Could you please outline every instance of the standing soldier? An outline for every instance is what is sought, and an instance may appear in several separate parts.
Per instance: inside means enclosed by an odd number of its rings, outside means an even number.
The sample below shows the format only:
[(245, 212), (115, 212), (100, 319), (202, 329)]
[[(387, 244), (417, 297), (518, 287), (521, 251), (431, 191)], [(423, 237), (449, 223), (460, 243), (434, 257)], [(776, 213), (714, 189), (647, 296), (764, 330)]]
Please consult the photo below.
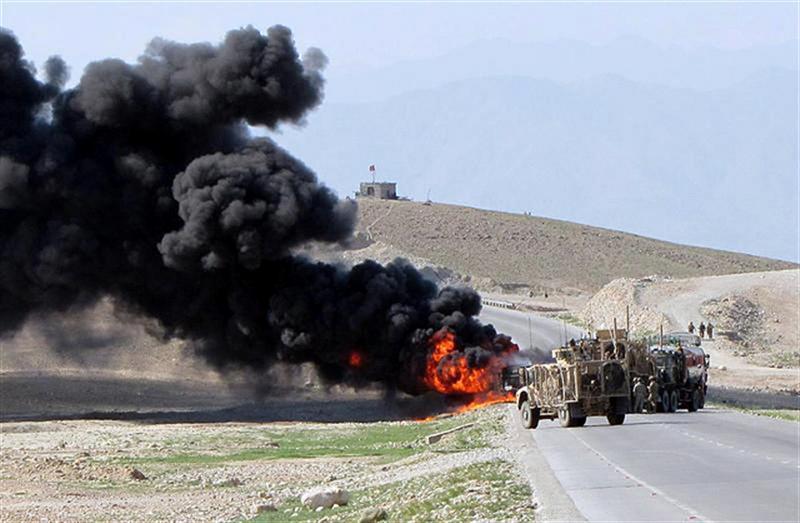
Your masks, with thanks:
[(689, 333), (693, 334), (695, 330), (695, 327), (692, 321), (690, 321), (688, 325), (687, 329)]
[(713, 326), (711, 322), (710, 321), (707, 325), (707, 328), (706, 328), (708, 336), (708, 339), (711, 340), (713, 339)]
[(633, 388), (634, 396), (634, 406), (633, 413), (643, 413), (645, 399), (647, 392), (647, 388), (640, 377), (635, 377), (635, 384)]
[(648, 413), (657, 413), (657, 403), (659, 399), (658, 389), (658, 385), (655, 376), (651, 376), (649, 381), (648, 392)]
[(705, 325), (702, 321), (699, 327), (699, 334), (701, 339), (705, 337), (706, 326)]

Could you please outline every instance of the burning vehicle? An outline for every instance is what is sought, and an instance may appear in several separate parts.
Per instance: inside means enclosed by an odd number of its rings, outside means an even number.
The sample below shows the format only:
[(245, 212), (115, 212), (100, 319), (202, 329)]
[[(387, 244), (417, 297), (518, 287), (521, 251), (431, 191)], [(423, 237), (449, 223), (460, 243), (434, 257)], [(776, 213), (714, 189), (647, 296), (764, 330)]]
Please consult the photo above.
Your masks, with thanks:
[(40, 77), (13, 33), (0, 29), (0, 262), (0, 336), (15, 332), (33, 315), (87, 307), (107, 298), (128, 321), (143, 320), (162, 340), (179, 339), (221, 372), (247, 372), (257, 377), (277, 364), (313, 363), (325, 384), (376, 385), (417, 395), (431, 391), (481, 402), (505, 401), (509, 395), (497, 392), (496, 378), (505, 356), (518, 350), (511, 340), (478, 320), (481, 304), (479, 293), (464, 287), (439, 287), (401, 258), (384, 265), (368, 259), (351, 267), (312, 260), (300, 253), (303, 246), (319, 242), (336, 245), (352, 238), (357, 220), (357, 202), (337, 197), (307, 166), (270, 139), (252, 135), (249, 126), (275, 130), (285, 124), (302, 124), (323, 99), (325, 54), (313, 47), (301, 55), (288, 28), (277, 24), (262, 32), (252, 26), (229, 31), (222, 42), (185, 44), (155, 37), (135, 64), (107, 58), (89, 64), (73, 87), (67, 87), (69, 68), (59, 56), (49, 58)]
[(619, 425), (623, 423), (629, 407), (630, 390), (627, 370), (624, 363), (625, 347), (623, 342), (585, 339), (577, 342), (573, 340), (564, 347), (552, 351), (555, 363), (533, 365), (518, 369), (520, 386), (515, 395), (522, 425), (527, 428), (535, 429), (541, 419), (558, 419), (563, 427), (578, 427), (584, 425), (588, 416), (606, 416), (610, 425)]

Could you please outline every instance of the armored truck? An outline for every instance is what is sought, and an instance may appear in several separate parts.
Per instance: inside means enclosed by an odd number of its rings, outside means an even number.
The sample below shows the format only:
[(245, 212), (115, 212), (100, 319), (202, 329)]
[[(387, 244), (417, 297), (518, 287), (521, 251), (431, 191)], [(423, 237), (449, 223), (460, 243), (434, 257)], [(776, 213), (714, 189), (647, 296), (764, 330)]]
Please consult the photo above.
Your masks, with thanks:
[(653, 345), (654, 341), (639, 343), (631, 343), (627, 358), (630, 382), (639, 377), (647, 383), (653, 376), (658, 386), (658, 395), (655, 407), (658, 412), (674, 412), (681, 408), (686, 408), (690, 413), (704, 407), (707, 390), (707, 383), (709, 363), (709, 357), (699, 345), (678, 336), (668, 335)]
[(563, 427), (578, 427), (584, 425), (588, 416), (606, 416), (610, 425), (621, 425), (628, 410), (630, 393), (627, 370), (624, 364), (625, 344), (612, 341), (595, 340), (572, 341), (566, 346), (552, 351), (556, 363), (536, 364), (518, 369), (520, 386), (516, 393), (516, 402), (523, 427), (535, 429), (541, 419), (558, 419)]

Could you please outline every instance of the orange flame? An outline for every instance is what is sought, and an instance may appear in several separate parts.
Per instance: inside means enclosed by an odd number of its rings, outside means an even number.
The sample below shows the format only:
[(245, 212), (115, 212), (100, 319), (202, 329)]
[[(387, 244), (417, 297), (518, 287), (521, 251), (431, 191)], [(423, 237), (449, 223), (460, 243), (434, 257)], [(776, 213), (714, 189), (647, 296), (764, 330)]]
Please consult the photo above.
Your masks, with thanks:
[(493, 361), (486, 368), (470, 368), (465, 355), (457, 350), (455, 334), (448, 330), (437, 331), (431, 339), (432, 349), (428, 356), (424, 381), (432, 389), (443, 394), (476, 394), (492, 390), (496, 379), (494, 370), (500, 371), (498, 365), (492, 365)]
[(349, 354), (348, 361), (348, 365), (353, 368), (361, 368), (364, 362), (362, 354), (357, 351), (353, 351)]
[(484, 394), (481, 394), (474, 397), (467, 403), (458, 407), (455, 411), (457, 413), (462, 413), (478, 409), (487, 406), (495, 404), (513, 402), (515, 398), (515, 394), (512, 392), (505, 392), (491, 391)]
[(513, 392), (500, 392), (497, 387), (501, 369), (505, 366), (501, 356), (519, 349), (513, 344), (502, 354), (493, 356), (487, 365), (481, 368), (470, 367), (465, 354), (457, 350), (457, 341), (454, 333), (446, 328), (433, 335), (430, 341), (431, 347), (426, 364), (424, 381), (427, 386), (441, 394), (454, 395), (472, 395), (468, 402), (458, 407), (455, 412), (465, 412), (488, 405), (512, 401), (514, 397)]

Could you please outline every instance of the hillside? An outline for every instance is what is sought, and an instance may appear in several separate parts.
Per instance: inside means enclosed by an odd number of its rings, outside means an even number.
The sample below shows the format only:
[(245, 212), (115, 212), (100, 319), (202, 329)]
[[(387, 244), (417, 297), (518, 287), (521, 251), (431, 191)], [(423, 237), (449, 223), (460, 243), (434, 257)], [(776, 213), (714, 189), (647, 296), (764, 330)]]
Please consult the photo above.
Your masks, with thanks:
[(593, 292), (614, 279), (624, 277), (640, 277), (655, 274), (666, 275), (676, 278), (785, 269), (796, 267), (791, 263), (724, 251), (680, 245), (620, 232), (551, 219), (442, 204), (426, 205), (418, 202), (363, 200), (359, 201), (360, 216), (359, 230), (373, 240), (390, 246), (411, 256), (423, 258), (474, 278), (491, 278), (508, 290), (539, 290), (557, 288), (576, 291)]

